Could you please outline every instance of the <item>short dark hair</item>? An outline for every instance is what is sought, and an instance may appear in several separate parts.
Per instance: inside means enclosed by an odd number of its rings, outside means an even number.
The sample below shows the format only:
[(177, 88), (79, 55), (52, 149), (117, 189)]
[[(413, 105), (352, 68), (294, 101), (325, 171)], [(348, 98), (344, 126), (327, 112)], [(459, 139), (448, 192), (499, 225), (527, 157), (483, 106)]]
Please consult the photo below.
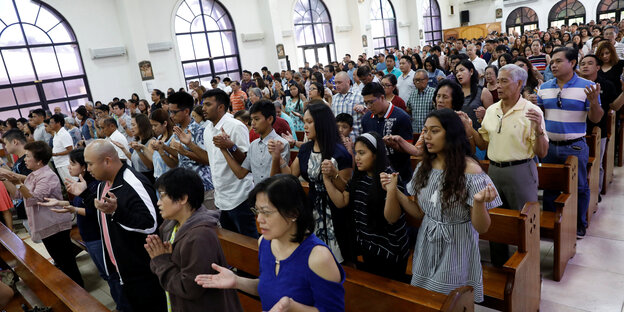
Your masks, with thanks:
[(164, 99), (165, 97), (165, 95), (161, 90), (157, 89), (152, 90), (157, 93), (156, 94), (160, 99)]
[(273, 118), (272, 124), (274, 124), (276, 120), (276, 114), (275, 105), (271, 101), (266, 99), (262, 99), (254, 104), (250, 107), (249, 112), (250, 115), (259, 112), (267, 119), (270, 117), (274, 117)]
[(353, 127), (353, 117), (349, 114), (345, 113), (341, 113), (336, 116), (336, 122), (342, 122), (347, 124), (351, 127)]
[(249, 112), (246, 110), (238, 110), (234, 115), (234, 119), (238, 118), (242, 119), (242, 122), (247, 125), (251, 125), (251, 121)]
[(26, 144), (27, 140), (24, 133), (18, 129), (11, 129), (3, 134), (2, 137), (5, 141), (5, 142), (9, 142), (13, 140), (17, 140), (20, 142)]
[(102, 105), (95, 107), (95, 110), (99, 110), (103, 111), (108, 112), (110, 111), (110, 107), (109, 109), (108, 105)]
[(574, 70), (578, 64), (578, 50), (577, 50), (573, 48), (566, 47), (562, 47), (554, 50), (552, 53), (553, 56), (557, 53), (563, 52), (566, 59), (570, 62), (574, 61), (575, 62), (573, 68)]
[(359, 67), (358, 66), (357, 72), (357, 76), (360, 77), (365, 77), (371, 74), (371, 68), (367, 65), (363, 65)]
[[(301, 243), (306, 237), (314, 232), (315, 222), (312, 214), (312, 210), (309, 206), (307, 197), (298, 179), (292, 175), (282, 174), (278, 174), (262, 181), (256, 185), (249, 195), (248, 200), (251, 206), (255, 206), (257, 195), (261, 193), (266, 194), (270, 202), (284, 219), (295, 219), (296, 231), (291, 240), (293, 242)], [(288, 197), (283, 195), (288, 193)]]
[(265, 66), (264, 65), (261, 69), (261, 71), (268, 71), (268, 68)]
[(495, 51), (500, 52), (500, 51), (504, 51), (505, 53), (509, 52), (508, 49), (509, 48), (505, 45), (498, 45), (497, 47), (496, 45)]
[(251, 75), (253, 74), (248, 70), (243, 70), (243, 74), (246, 74), (244, 73)]
[(80, 115), (86, 118), (88, 117), (88, 113), (86, 108), (85, 106), (81, 106), (76, 109), (76, 114)]
[(230, 107), (230, 98), (226, 92), (220, 89), (210, 89), (212, 90), (208, 90), (203, 94), (202, 98), (204, 99), (210, 97), (214, 97), (218, 107), (219, 104), (220, 105), (224, 105), (225, 107), (225, 111), (228, 111)]
[(118, 127), (117, 122), (113, 117), (109, 117), (102, 119), (102, 121), (101, 121), (104, 126), (108, 126), (112, 125), (116, 128)]
[(328, 69), (328, 70), (330, 73), (334, 73), (335, 71), (335, 69), (333, 65), (329, 64), (324, 66)]
[(36, 141), (28, 143), (24, 146), (24, 149), (31, 152), (33, 157), (37, 160), (42, 162), (43, 164), (47, 164), (50, 160), (52, 156), (52, 151), (50, 147), (47, 142), (41, 141)]
[(115, 108), (115, 107), (120, 109), (124, 109), (125, 111), (126, 107), (126, 106), (124, 102), (119, 101), (119, 102), (113, 104), (112, 106)]
[(55, 114), (51, 116), (50, 119), (54, 120), (56, 124), (57, 123), (60, 124), (62, 128), (65, 124), (65, 117), (64, 117), (60, 114)]
[(433, 51), (441, 52), (441, 50), (440, 46), (436, 45), (434, 45), (430, 50), (430, 52), (435, 52)]
[(41, 116), (45, 118), (46, 116), (46, 111), (40, 108), (38, 109), (36, 109), (31, 112), (32, 115), (36, 115)]
[(193, 96), (186, 92), (177, 92), (170, 95), (167, 99), (168, 103), (177, 105), (179, 109), (183, 110), (187, 109), (189, 110), (189, 114), (191, 113), (193, 109), (194, 101)]
[(193, 211), (200, 208), (204, 200), (204, 186), (202, 180), (196, 172), (190, 169), (182, 167), (176, 167), (162, 174), (155, 182), (155, 188), (159, 191), (164, 191), (174, 202), (182, 200), (184, 196), (187, 196), (187, 200)]
[(452, 92), (452, 102), (451, 100), (453, 110), (458, 111), (462, 109), (463, 105), (465, 99), (463, 90), (461, 86), (455, 81), (450, 79), (444, 79), (439, 82), (433, 96), (433, 100), (434, 102), (438, 93), (439, 89), (446, 86), (450, 88)]
[(405, 55), (400, 58), (406, 60), (411, 66), (413, 63), (413, 62), (412, 58), (408, 55)]
[(598, 66), (602, 66), (603, 62), (601, 61), (599, 57), (594, 54), (588, 54), (584, 56), (581, 60), (581, 62), (584, 58), (591, 57), (595, 59), (596, 63)]
[(386, 94), (385, 93), (383, 88), (380, 84), (375, 82), (372, 82), (365, 85), (362, 90), (361, 93), (362, 96), (366, 96), (371, 94), (375, 96), (375, 97), (379, 97)]

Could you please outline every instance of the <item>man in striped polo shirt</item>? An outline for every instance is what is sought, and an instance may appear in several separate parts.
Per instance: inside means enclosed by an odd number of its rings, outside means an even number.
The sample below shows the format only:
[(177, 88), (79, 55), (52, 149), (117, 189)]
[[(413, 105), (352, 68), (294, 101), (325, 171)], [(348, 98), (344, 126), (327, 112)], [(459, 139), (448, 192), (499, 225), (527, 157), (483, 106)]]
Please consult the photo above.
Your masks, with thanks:
[[(549, 138), (549, 148), (547, 156), (541, 162), (563, 164), (569, 155), (578, 157), (578, 198), (577, 237), (582, 238), (585, 234), (585, 229), (587, 225), (586, 214), (589, 202), (590, 192), (587, 180), (587, 166), (589, 150), (584, 138), (586, 131), (586, 119), (598, 123), (604, 113), (599, 99), (600, 85), (579, 77), (574, 71), (577, 64), (578, 52), (571, 48), (559, 48), (554, 51), (551, 62), (551, 69), (555, 78), (542, 84), (537, 94), (538, 104), (545, 110), (545, 123), (547, 134)], [(553, 202), (560, 192), (544, 191), (543, 202), (545, 211), (555, 211)]]

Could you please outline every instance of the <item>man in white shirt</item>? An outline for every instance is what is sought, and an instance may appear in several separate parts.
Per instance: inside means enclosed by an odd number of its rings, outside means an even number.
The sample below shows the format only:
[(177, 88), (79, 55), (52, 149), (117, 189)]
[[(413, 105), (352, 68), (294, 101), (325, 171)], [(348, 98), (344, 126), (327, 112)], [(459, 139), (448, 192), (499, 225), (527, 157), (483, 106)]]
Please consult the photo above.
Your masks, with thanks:
[(624, 44), (616, 41), (616, 37), (617, 37), (619, 31), (617, 27), (610, 25), (612, 26), (608, 26), (603, 29), (603, 37), (614, 45), (616, 52), (617, 55), (620, 60), (624, 59)]
[(244, 124), (227, 113), (230, 106), (230, 97), (223, 91), (219, 89), (206, 90), (203, 96), (203, 111), (204, 119), (208, 120), (205, 126), (203, 137), (203, 144), (199, 143), (199, 145), (192, 141), (190, 135), (177, 134), (181, 142), (188, 146), (197, 156), (202, 158), (202, 162), (210, 165), (215, 193), (215, 206), (221, 211), (220, 222), (223, 228), (251, 237), (259, 238), (254, 217), (246, 197), (254, 187), (252, 175), (248, 175), (241, 179), (238, 178), (229, 166), (220, 148), (225, 148), (238, 164), (242, 164), (249, 149), (249, 130)]
[(473, 64), (478, 73), (481, 79), (484, 75), (485, 68), (487, 67), (487, 63), (483, 59), (478, 56), (476, 50), (476, 46), (473, 44), (469, 44), (467, 47), (467, 54), (470, 60)]
[(118, 124), (118, 130), (127, 137), (127, 138), (132, 136), (127, 132), (132, 132), (131, 123), (131, 117), (125, 113), (126, 107), (125, 103), (117, 102), (112, 105), (113, 115), (111, 116), (117, 120)]
[(60, 114), (56, 114), (46, 121), (49, 125), (50, 129), (54, 131), (52, 153), (53, 162), (62, 181), (64, 183), (66, 179), (72, 179), (68, 168), (70, 160), (69, 158), (69, 154), (73, 149), (73, 141), (70, 134), (64, 127), (64, 117)]
[(412, 58), (406, 55), (400, 58), (399, 64), (399, 68), (402, 74), (398, 77), (397, 82), (397, 88), (399, 93), (399, 97), (407, 101), (413, 90), (417, 89), (416, 88), (413, 82), (415, 72), (411, 69), (412, 67)]
[(126, 151), (130, 151), (130, 147), (126, 138), (117, 128), (117, 124), (116, 120), (112, 117), (106, 117), (98, 121), (98, 137), (105, 136), (107, 140), (111, 142), (114, 146), (117, 152), (120, 159), (125, 162), (130, 166), (131, 164), (126, 155), (121, 147), (123, 147)]

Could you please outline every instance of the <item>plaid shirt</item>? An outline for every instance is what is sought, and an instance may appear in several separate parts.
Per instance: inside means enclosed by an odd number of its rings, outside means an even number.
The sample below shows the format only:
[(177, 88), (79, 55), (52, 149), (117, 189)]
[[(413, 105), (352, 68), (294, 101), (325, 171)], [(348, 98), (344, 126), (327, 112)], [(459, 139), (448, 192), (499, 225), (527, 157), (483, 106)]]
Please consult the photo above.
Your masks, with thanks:
[(433, 101), (433, 96), (435, 89), (431, 87), (427, 86), (421, 93), (418, 89), (412, 91), (406, 104), (407, 108), (411, 111), (412, 119), (412, 125), (413, 131), (417, 131), (420, 132), (424, 125), (425, 119), (429, 112), (431, 112), (434, 108)]
[(362, 114), (355, 112), (353, 108), (357, 105), (364, 105), (364, 101), (362, 95), (348, 91), (347, 93), (343, 94), (338, 93), (333, 95), (332, 102), (332, 110), (335, 116), (342, 113), (347, 113), (353, 117), (353, 132), (357, 138), (361, 133), (361, 124)]

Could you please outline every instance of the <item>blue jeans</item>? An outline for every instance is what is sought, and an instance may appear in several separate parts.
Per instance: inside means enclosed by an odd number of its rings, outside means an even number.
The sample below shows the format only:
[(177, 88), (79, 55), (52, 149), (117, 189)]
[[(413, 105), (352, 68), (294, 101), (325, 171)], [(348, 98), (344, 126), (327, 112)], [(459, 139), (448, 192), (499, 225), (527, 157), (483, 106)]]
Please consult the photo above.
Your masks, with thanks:
[(97, 268), (101, 276), (109, 285), (111, 297), (112, 297), (116, 304), (116, 309), (120, 311), (131, 311), (122, 294), (122, 288), (120, 284), (119, 276), (117, 272), (111, 272), (110, 277), (106, 272), (103, 254), (102, 244), (102, 240), (91, 241), (85, 242), (86, 247), (87, 251), (91, 257)]
[[(578, 165), (577, 169), (578, 175), (578, 196), (577, 205), (578, 209), (577, 222), (577, 230), (583, 229), (587, 227), (587, 222), (586, 215), (588, 208), (590, 196), (590, 191), (587, 178), (587, 166), (589, 155), (589, 149), (584, 139), (568, 145), (558, 146), (553, 144), (549, 144), (549, 148), (547, 156), (541, 160), (544, 163), (564, 164), (568, 156), (576, 156), (578, 159)], [(554, 201), (561, 192), (555, 191), (545, 191), (543, 195), (543, 201), (544, 211), (555, 211)]]
[(221, 226), (225, 229), (232, 231), (251, 237), (256, 238), (260, 238), (258, 233), (254, 215), (250, 208), (247, 199), (238, 206), (231, 210), (221, 210), (220, 220)]

